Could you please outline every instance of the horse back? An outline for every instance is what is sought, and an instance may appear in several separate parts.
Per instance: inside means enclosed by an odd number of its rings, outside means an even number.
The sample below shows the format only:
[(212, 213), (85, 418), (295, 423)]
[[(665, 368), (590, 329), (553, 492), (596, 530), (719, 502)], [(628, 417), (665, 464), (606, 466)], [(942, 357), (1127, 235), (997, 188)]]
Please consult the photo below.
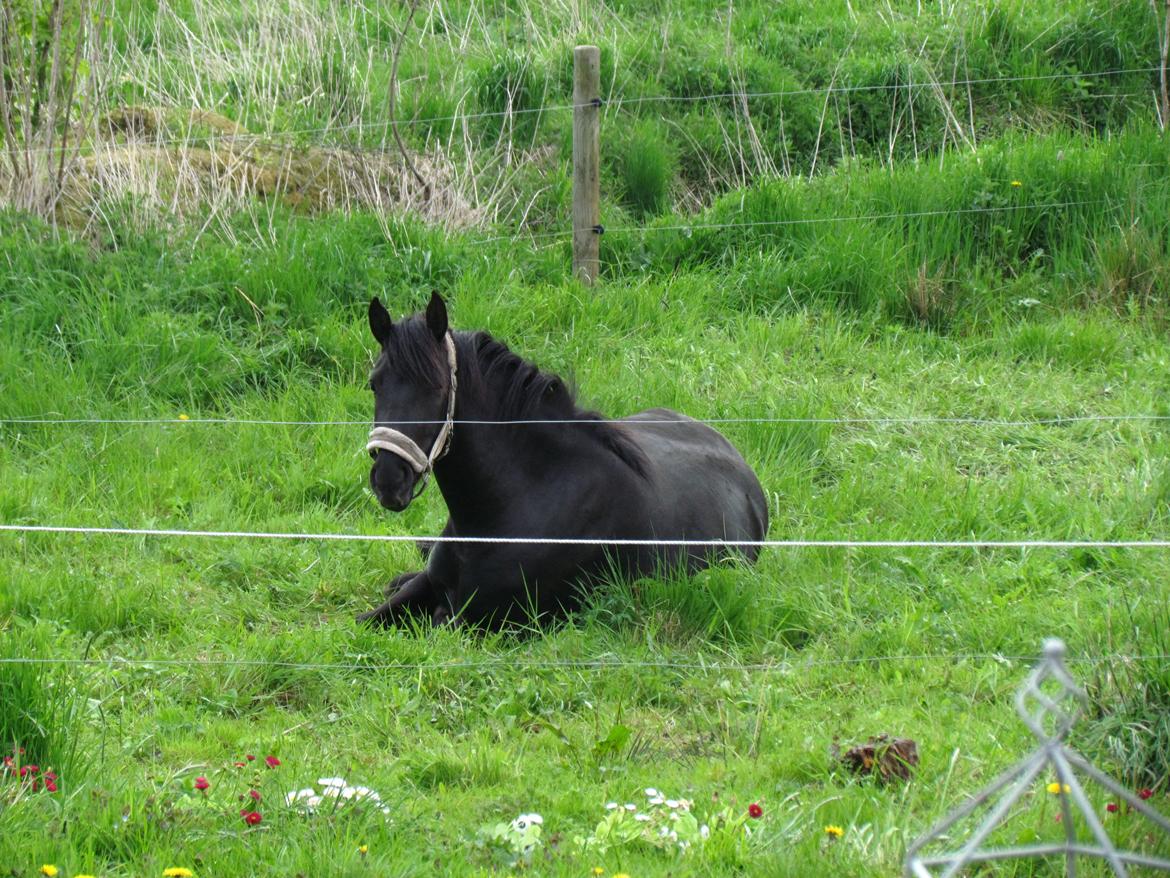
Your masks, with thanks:
[[(767, 501), (758, 478), (739, 452), (723, 435), (708, 425), (668, 409), (655, 408), (621, 419), (625, 429), (646, 459), (647, 498), (656, 535), (664, 538), (713, 539), (760, 541), (766, 535), (768, 523)], [(758, 554), (758, 547), (747, 547), (743, 554), (753, 561)]]

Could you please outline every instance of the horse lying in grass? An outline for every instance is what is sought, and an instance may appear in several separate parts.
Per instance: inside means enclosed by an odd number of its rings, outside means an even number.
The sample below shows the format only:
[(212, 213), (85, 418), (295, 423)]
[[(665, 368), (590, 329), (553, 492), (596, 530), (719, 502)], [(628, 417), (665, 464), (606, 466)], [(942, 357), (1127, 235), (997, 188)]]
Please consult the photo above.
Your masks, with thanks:
[(407, 615), (429, 617), (435, 624), (464, 623), (493, 628), (515, 623), (524, 624), (577, 607), (584, 589), (608, 573), (637, 577), (681, 568), (694, 572), (731, 550), (754, 562), (767, 529), (767, 503), (758, 479), (733, 446), (712, 428), (668, 409), (651, 409), (613, 422), (578, 407), (562, 379), (539, 370), (485, 332), (451, 332), (445, 302), (434, 293), (425, 312), (395, 322), (376, 297), (369, 305), (369, 327), (381, 347), (369, 381), (375, 400), (374, 426), (367, 448), (373, 459), (369, 485), (384, 508), (401, 512), (419, 494), (432, 470), (450, 514), (442, 535), (460, 537), (727, 541), (728, 546), (639, 545), (635, 546), (438, 542), (429, 552), (424, 570), (399, 575), (387, 586), (385, 603), (357, 618), (390, 627)]

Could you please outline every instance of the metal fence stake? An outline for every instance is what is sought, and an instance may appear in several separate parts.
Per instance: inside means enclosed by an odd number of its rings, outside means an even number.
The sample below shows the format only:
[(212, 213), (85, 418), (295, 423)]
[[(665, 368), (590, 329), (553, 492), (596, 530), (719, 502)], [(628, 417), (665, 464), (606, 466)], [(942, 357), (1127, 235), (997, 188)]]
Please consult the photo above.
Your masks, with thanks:
[[(1170, 872), (1170, 860), (1117, 849), (1095, 811), (1077, 773), (1105, 788), (1170, 836), (1170, 821), (1129, 790), (1064, 744), (1088, 697), (1065, 668), (1065, 644), (1056, 638), (1044, 642), (1043, 657), (1016, 695), (1016, 711), (1041, 744), (1035, 750), (949, 814), (908, 847), (904, 873), (912, 878), (952, 878), (973, 864), (1012, 859), (1063, 856), (1067, 876), (1075, 876), (1078, 856), (1105, 860), (1114, 875), (1127, 878), (1129, 864)], [(1001, 848), (983, 848), (983, 843), (1008, 816), (1037, 777), (1043, 776), (1047, 768), (1057, 780), (1064, 840), (1059, 843), (1043, 843)], [(926, 856), (923, 849), (950, 841), (949, 830), (1005, 790), (992, 809), (959, 849)], [(1096, 844), (1079, 841), (1074, 819), (1079, 814)], [(1056, 695), (1043, 691), (1044, 684), (1056, 683)]]

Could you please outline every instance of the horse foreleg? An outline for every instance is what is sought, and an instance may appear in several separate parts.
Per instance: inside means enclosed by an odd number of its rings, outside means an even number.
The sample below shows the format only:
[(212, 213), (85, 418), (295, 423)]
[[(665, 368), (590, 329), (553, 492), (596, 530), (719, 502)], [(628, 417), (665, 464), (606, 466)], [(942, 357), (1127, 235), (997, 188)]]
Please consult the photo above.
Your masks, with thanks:
[(425, 571), (411, 574), (403, 574), (391, 582), (387, 589), (388, 593), (397, 584), (398, 586), (382, 605), (373, 610), (358, 616), (357, 622), (370, 622), (385, 627), (394, 626), (405, 615), (430, 613), (434, 608), (435, 599), (429, 578)]
[(388, 599), (392, 597), (408, 582), (420, 574), (423, 571), (412, 571), (397, 575), (383, 588), (383, 597)]

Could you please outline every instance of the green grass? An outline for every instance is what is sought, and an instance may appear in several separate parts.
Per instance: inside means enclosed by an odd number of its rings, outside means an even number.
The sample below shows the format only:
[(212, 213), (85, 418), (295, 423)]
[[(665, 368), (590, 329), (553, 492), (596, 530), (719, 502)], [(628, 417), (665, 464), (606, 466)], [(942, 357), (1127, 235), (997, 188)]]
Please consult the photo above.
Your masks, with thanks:
[[(42, 861), (103, 876), (154, 874), (173, 864), (216, 875), (362, 872), (488, 874), (512, 859), (480, 831), (527, 810), (543, 814), (546, 842), (532, 868), (543, 875), (583, 875), (596, 865), (637, 874), (895, 874), (907, 840), (1029, 746), (1010, 700), (1043, 636), (1065, 637), (1075, 657), (1162, 650), (1144, 634), (1166, 599), (1167, 554), (1156, 551), (770, 550), (756, 567), (719, 568), (694, 578), (613, 583), (567, 625), (520, 640), (422, 628), (383, 635), (352, 624), (393, 573), (416, 563), (410, 546), (9, 535), (0, 544), (0, 613), (10, 654), (100, 658), (103, 664), (50, 671), (5, 665), (5, 685), (71, 693), (79, 713), (53, 733), (81, 756), (47, 752), (64, 779), (59, 796), (5, 794), (0, 864), (29, 875)], [(1068, 414), (1166, 413), (1167, 344), (1161, 291), (1129, 296), (1112, 283), (1119, 261), (1092, 258), (1138, 239), (1137, 259), (1165, 266), (1165, 155), (1155, 134), (1137, 131), (1102, 142), (1064, 138), (1004, 142), (944, 170), (847, 170), (808, 184), (762, 183), (694, 221), (911, 213), (1026, 200), (1009, 183), (1019, 177), (1044, 200), (1101, 199), (1098, 207), (1027, 209), (997, 221), (984, 214), (750, 228), (606, 237), (609, 280), (593, 293), (568, 282), (564, 251), (484, 244), (402, 220), (388, 241), (377, 219), (357, 214), (317, 221), (277, 212), (268, 242), (114, 226), (100, 246), (60, 239), (25, 218), (5, 216), (2, 229), (1, 416), (363, 420), (368, 418), (366, 300), (377, 291), (399, 312), (419, 306), (433, 285), (447, 293), (456, 327), (485, 327), (543, 365), (575, 378), (585, 402), (615, 415), (662, 403), (698, 416), (863, 417), (923, 415), (1029, 419)], [(760, 474), (773, 510), (770, 537), (1152, 539), (1170, 525), (1170, 436), (1162, 422), (1126, 421), (1045, 426), (730, 424), (725, 430)], [(441, 527), (444, 509), (433, 490), (401, 516), (386, 516), (366, 494), (361, 429), (199, 424), (48, 426), (3, 424), (0, 511), (5, 522), (427, 534)], [(646, 785), (692, 799), (703, 818), (759, 800), (767, 812), (749, 841), (733, 832), (682, 858), (642, 843), (581, 854), (571, 839), (591, 836), (607, 801), (639, 801)], [(1081, 738), (1104, 766), (1162, 790), (1141, 701), (1101, 683), (1095, 716)], [(917, 738), (924, 762), (910, 787), (882, 788), (847, 777), (828, 755), (832, 741), (855, 742), (882, 731)], [(279, 806), (283, 793), (335, 774), (379, 790), (392, 811), (305, 819)], [(939, 293), (954, 297), (941, 320), (920, 319), (903, 297), (917, 263), (947, 264)], [(236, 797), (254, 785), (263, 794), (264, 823), (245, 833)], [(1026, 832), (1053, 832), (1039, 794), (1025, 812)], [(279, 770), (232, 769), (245, 752), (279, 755)], [(1139, 671), (1109, 663), (1074, 666), (1096, 681)], [(6, 730), (25, 714), (25, 694), (4, 704)], [(43, 727), (64, 719), (51, 696), (36, 713)], [(1164, 665), (1153, 659), (1142, 691), (1159, 693)], [(213, 781), (209, 803), (191, 790), (197, 774)], [(827, 845), (823, 825), (845, 826), (843, 842)], [(1145, 845), (1134, 821), (1116, 831)]]
[[(502, 192), (490, 231), (449, 232), (411, 217), (344, 209), (316, 216), (249, 199), (174, 216), (121, 192), (82, 238), (5, 209), (0, 224), (0, 523), (434, 535), (446, 517), (434, 488), (401, 515), (386, 515), (366, 490), (365, 427), (201, 424), (197, 420), (368, 421), (366, 304), (375, 293), (401, 314), (442, 290), (457, 328), (485, 329), (578, 385), (582, 402), (615, 416), (662, 404), (698, 417), (793, 419), (723, 427), (760, 476), (770, 502), (772, 539), (1153, 540), (1170, 533), (1170, 431), (1165, 420), (1125, 420), (1038, 425), (829, 422), (919, 416), (1031, 421), (1068, 415), (1169, 415), (1170, 151), (1149, 117), (1150, 74), (1024, 80), (913, 92), (885, 87), (915, 82), (1078, 73), (1151, 66), (1158, 32), (1145, 4), (800, 5), (737, 3), (730, 21), (699, 3), (530, 4), (514, 1), (421, 7), (403, 58), (403, 118), (530, 108), (567, 100), (572, 43), (599, 42), (607, 101), (601, 284), (591, 291), (570, 281), (567, 238), (508, 239), (521, 215), (535, 231), (564, 231), (569, 200), (566, 115), (487, 116), (454, 133), (442, 123), (404, 127), (410, 145), (468, 159), (475, 184)], [(1044, 637), (1062, 636), (1093, 701), (1073, 743), (1166, 811), (1168, 552), (1157, 550), (769, 549), (757, 565), (607, 584), (570, 622), (519, 637), (417, 627), (383, 634), (354, 625), (394, 573), (419, 565), (413, 545), (383, 544), (0, 534), (0, 658), (65, 659), (65, 664), (0, 663), (0, 742), (60, 775), (60, 793), (33, 792), (0, 775), (0, 873), (29, 877), (51, 862), (65, 875), (148, 876), (182, 865), (201, 875), (591, 875), (897, 875), (907, 842), (1031, 747), (1011, 701)], [(291, 2), (279, 5), (121, 4), (111, 29), (129, 75), (116, 79), (122, 103), (198, 105), (287, 137), (378, 144), (389, 60), (401, 10)], [(646, 843), (597, 840), (606, 802), (645, 802), (646, 786), (689, 800), (713, 837), (684, 855)], [(885, 787), (849, 776), (830, 752), (882, 732), (915, 738), (923, 760), (912, 783)], [(332, 775), (376, 789), (388, 807), (303, 815), (282, 806), (284, 795)], [(873, 89), (753, 102), (615, 104), (618, 96), (692, 97), (729, 90), (799, 91), (833, 84)], [(1055, 804), (1038, 783), (996, 842), (1056, 838)], [(527, 859), (493, 837), (494, 827), (533, 810), (543, 815), (543, 844)], [(1133, 814), (1105, 817), (1120, 842), (1167, 856)], [(38, 417), (164, 419), (169, 423), (48, 425), (9, 422)], [(994, 874), (1041, 877), (1058, 867), (1018, 861)], [(238, 813), (258, 790), (263, 822), (248, 830)], [(741, 832), (752, 801), (765, 813)], [(184, 26), (206, 37), (193, 53)]]

